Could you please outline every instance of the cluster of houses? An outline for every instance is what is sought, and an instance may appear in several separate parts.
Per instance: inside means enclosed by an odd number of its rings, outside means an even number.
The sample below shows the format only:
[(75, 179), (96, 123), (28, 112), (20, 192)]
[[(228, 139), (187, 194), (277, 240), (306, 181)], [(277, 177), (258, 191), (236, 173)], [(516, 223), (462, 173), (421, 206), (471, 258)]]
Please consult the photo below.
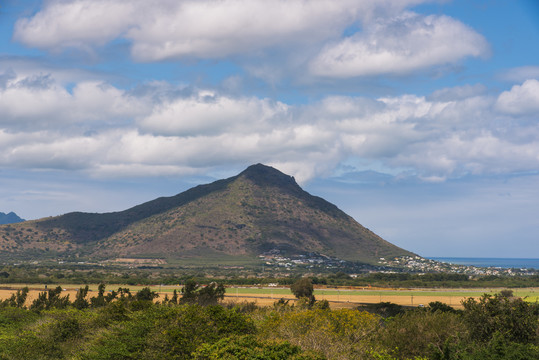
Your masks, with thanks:
[(482, 267), (470, 265), (464, 265), (442, 262), (417, 256), (402, 256), (391, 259), (380, 258), (379, 262), (382, 266), (394, 268), (401, 268), (409, 270), (410, 272), (433, 273), (439, 272), (472, 275), (491, 275), (518, 276), (535, 275), (539, 274), (539, 270), (524, 268), (506, 268), (490, 266), (492, 267)]

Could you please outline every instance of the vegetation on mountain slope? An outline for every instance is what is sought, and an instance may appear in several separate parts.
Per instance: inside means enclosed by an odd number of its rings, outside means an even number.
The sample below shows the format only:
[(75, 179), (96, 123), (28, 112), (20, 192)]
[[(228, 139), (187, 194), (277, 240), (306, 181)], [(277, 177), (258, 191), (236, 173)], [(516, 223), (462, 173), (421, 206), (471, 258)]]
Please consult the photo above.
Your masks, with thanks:
[(250, 167), (237, 176), (193, 188), (175, 196), (157, 199), (120, 212), (102, 214), (72, 213), (56, 217), (0, 227), (0, 250), (16, 253), (39, 254), (50, 251), (60, 254), (77, 254), (92, 257), (110, 258), (125, 256), (175, 258), (243, 256), (254, 258), (262, 253), (274, 250), (284, 254), (302, 254), (314, 252), (346, 260), (373, 263), (380, 257), (412, 254), (389, 243), (362, 226), (331, 203), (302, 190), (293, 178), (270, 167), (259, 164)]

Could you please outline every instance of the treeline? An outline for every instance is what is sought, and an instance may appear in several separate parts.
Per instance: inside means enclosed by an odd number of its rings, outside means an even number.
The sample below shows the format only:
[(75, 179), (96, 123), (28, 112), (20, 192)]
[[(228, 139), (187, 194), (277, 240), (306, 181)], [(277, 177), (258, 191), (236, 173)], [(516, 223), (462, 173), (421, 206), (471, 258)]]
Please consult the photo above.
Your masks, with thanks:
[[(112, 290), (106, 291), (106, 285), (102, 282), (98, 287), (97, 295), (93, 297), (88, 296), (89, 290), (89, 286), (82, 287), (77, 291), (75, 299), (71, 302), (69, 294), (62, 296), (63, 289), (59, 286), (39, 293), (37, 298), (27, 305), (27, 300), (29, 288), (25, 287), (16, 291), (11, 297), (4, 300), (0, 300), (0, 307), (9, 307), (27, 309), (37, 311), (55, 309), (64, 309), (71, 307), (80, 310), (91, 308), (98, 308), (103, 307), (115, 301), (134, 307), (140, 306), (144, 307), (159, 297), (158, 293), (146, 287), (133, 294), (129, 288), (120, 287), (116, 290)], [(166, 295), (160, 304), (176, 305), (183, 304), (216, 305), (219, 301), (224, 299), (226, 290), (223, 284), (212, 283), (206, 286), (202, 286), (194, 281), (189, 280), (181, 290), (181, 295), (175, 289), (170, 298)]]
[(338, 360), (353, 359), (392, 360), (403, 359), (468, 360), (539, 359), (539, 304), (531, 304), (512, 296), (511, 290), (495, 295), (485, 295), (477, 300), (471, 298), (463, 302), (464, 309), (459, 311), (438, 301), (424, 308), (408, 309), (389, 303), (382, 303), (371, 306), (366, 312), (364, 308), (332, 310), (315, 302), (309, 282), (295, 282), (294, 294), (309, 301), (299, 301), (293, 306), (283, 299), (270, 307), (260, 308), (251, 303), (225, 304), (221, 303), (222, 285), (216, 284), (206, 288), (190, 281), (181, 293), (156, 303), (154, 294), (148, 288), (132, 294), (126, 289), (118, 289), (113, 296), (102, 286), (97, 296), (90, 298), (83, 287), (74, 301), (62, 296), (57, 288), (48, 291), (37, 304), (25, 305), (23, 289), (0, 305), (0, 359), (259, 359), (263, 360), (294, 359), (333, 359)]
[(400, 273), (372, 273), (362, 276), (353, 278), (342, 272), (338, 272), (335, 274), (323, 277), (314, 277), (312, 283), (326, 285), (351, 286), (365, 286), (394, 287), (412, 287), (435, 288), (441, 287), (450, 288), (498, 287), (535, 287), (539, 286), (539, 275), (527, 276), (499, 276), (495, 275), (471, 276), (463, 274), (447, 273), (430, 273), (422, 274)]
[[(146, 269), (133, 269), (84, 265), (76, 266), (72, 265), (59, 267), (49, 266), (20, 265), (0, 267), (0, 283), (35, 284), (58, 284), (63, 283), (86, 284), (93, 284), (103, 282), (107, 284), (146, 285), (161, 284), (170, 285), (183, 284), (189, 280), (193, 280), (199, 283), (219, 282), (225, 285), (265, 285), (273, 283), (285, 286), (291, 285), (301, 277), (301, 273), (294, 273), (286, 277), (280, 277), (269, 274), (261, 274), (257, 276), (239, 275), (232, 272), (225, 272), (201, 273), (196, 270), (180, 269), (167, 269), (151, 267)], [(406, 273), (371, 273), (353, 277), (343, 272), (338, 272), (333, 274), (314, 276), (312, 280), (315, 285), (348, 286), (407, 287), (443, 288), (505, 287), (503, 288), (539, 287), (539, 276), (498, 276), (492, 275), (471, 277), (463, 274), (441, 273), (414, 274)]]

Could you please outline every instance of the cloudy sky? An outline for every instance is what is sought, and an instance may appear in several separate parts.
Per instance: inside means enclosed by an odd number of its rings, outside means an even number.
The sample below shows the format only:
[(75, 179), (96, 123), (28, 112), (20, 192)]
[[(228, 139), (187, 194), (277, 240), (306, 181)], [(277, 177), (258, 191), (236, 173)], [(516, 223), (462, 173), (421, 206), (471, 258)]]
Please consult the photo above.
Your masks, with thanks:
[(28, 220), (74, 211), (105, 212), (121, 210), (159, 196), (170, 196), (196, 185), (236, 174), (252, 163), (265, 163), (292, 175), (309, 192), (324, 197), (391, 242), (424, 256), (539, 257), (539, 3), (534, 0), (310, 0), (0, 0), (0, 212), (14, 211)]

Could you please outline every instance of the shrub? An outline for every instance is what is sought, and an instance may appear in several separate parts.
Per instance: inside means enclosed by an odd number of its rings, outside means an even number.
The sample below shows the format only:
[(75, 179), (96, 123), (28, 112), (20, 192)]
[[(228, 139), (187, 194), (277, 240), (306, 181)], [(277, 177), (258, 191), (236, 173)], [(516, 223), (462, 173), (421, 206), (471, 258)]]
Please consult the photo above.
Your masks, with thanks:
[(266, 343), (258, 341), (255, 337), (251, 335), (245, 336), (224, 338), (213, 344), (204, 344), (196, 351), (192, 355), (193, 360), (219, 359), (238, 360), (248, 360), (252, 359), (267, 360), (323, 360), (324, 356), (303, 352), (299, 347), (294, 346), (287, 342), (273, 343)]
[(473, 339), (480, 342), (486, 342), (490, 341), (495, 333), (501, 333), (509, 341), (524, 343), (535, 343), (538, 338), (539, 305), (528, 303), (519, 298), (510, 298), (497, 294), (493, 296), (485, 293), (477, 302), (474, 298), (469, 298), (463, 302), (464, 310), (464, 318), (470, 330)]
[(300, 347), (305, 350), (309, 350), (324, 354), (329, 359), (365, 358), (367, 351), (371, 348), (373, 337), (379, 325), (380, 317), (369, 313), (350, 309), (328, 310), (302, 310), (297, 309), (281, 312), (274, 311), (267, 313), (260, 326), (261, 337), (278, 341), (288, 341), (292, 344)]
[(379, 341), (383, 344), (386, 349), (393, 350), (398, 358), (408, 358), (425, 356), (431, 358), (442, 355), (447, 352), (447, 346), (454, 343), (458, 344), (467, 338), (467, 332), (465, 324), (459, 315), (448, 312), (432, 312), (420, 310), (414, 310), (396, 316), (386, 321), (386, 327), (381, 330), (379, 337)]
[(439, 301), (433, 301), (435, 302), (430, 302), (429, 305), (428, 309), (433, 312), (439, 311), (440, 312), (447, 312), (456, 313), (457, 311), (452, 307), (446, 304)]

